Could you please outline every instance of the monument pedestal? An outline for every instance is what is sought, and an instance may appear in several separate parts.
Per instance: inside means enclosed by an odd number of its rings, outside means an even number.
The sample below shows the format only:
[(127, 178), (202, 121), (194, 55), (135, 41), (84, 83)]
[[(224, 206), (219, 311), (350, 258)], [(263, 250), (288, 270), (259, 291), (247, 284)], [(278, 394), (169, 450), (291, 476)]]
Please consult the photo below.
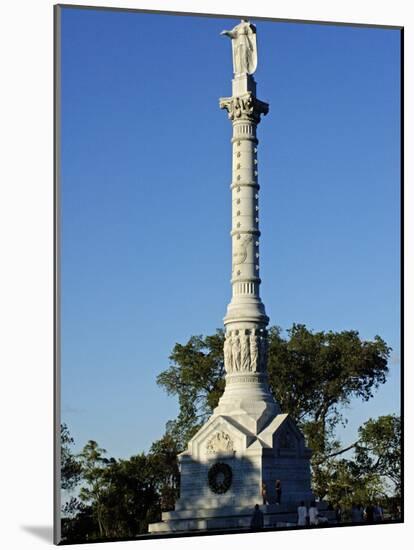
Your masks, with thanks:
[[(192, 531), (242, 529), (250, 529), (252, 514), (252, 509), (247, 507), (220, 507), (178, 512), (176, 511), (163, 513), (163, 521), (156, 523), (150, 525), (150, 533), (187, 532)], [(285, 505), (266, 505), (260, 507), (264, 515), (264, 527), (284, 527), (296, 525), (297, 519), (296, 507)]]
[[(163, 521), (156, 523), (150, 525), (150, 533), (157, 533), (186, 532), (212, 530), (250, 529), (252, 514), (252, 509), (245, 507), (223, 507), (221, 508), (215, 508), (195, 509), (188, 511), (175, 511), (163, 513)], [(264, 516), (264, 528), (279, 528), (297, 526), (297, 506), (286, 504), (278, 505), (274, 504), (260, 506)], [(318, 510), (321, 515), (326, 518), (328, 524), (337, 523), (335, 512), (327, 510), (326, 503), (318, 503)]]
[[(304, 443), (303, 436), (287, 414), (278, 414), (257, 433), (246, 427), (258, 422), (241, 411), (237, 417), (214, 414), (192, 439), (187, 450), (179, 456), (181, 473), (180, 497), (173, 512), (162, 513), (162, 521), (149, 526), (150, 533), (161, 532), (213, 529), (249, 528), (254, 506), (263, 503), (263, 486), (265, 488), (268, 505), (261, 506), (266, 527), (296, 523), (296, 512), (298, 504), (303, 499), (308, 505), (312, 498), (309, 460), (311, 453)], [(281, 491), (280, 504), (277, 504), (276, 480), (280, 481)]]

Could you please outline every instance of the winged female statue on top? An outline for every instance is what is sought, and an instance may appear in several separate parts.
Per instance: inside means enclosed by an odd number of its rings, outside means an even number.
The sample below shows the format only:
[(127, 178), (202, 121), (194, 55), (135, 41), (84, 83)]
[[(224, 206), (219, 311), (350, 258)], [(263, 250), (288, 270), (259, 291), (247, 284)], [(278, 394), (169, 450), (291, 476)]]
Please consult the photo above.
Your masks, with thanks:
[(256, 31), (255, 26), (243, 18), (242, 22), (229, 31), (225, 30), (221, 32), (222, 35), (226, 35), (232, 39), (233, 67), (233, 71), (235, 75), (247, 74), (252, 75), (255, 71), (257, 67), (257, 54)]

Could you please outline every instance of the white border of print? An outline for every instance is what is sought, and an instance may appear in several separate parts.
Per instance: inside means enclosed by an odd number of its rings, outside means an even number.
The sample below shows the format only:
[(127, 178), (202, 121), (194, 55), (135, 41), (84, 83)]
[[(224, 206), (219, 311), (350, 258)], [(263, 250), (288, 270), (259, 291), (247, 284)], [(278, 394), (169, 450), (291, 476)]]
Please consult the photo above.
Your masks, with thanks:
[[(0, 363), (2, 371), (1, 397), (2, 441), (1, 463), (2, 483), (0, 503), (1, 545), (10, 550), (50, 545), (52, 540), (53, 496), (53, 403), (53, 103), (53, 0), (21, 0), (17, 2), (6, 2), (2, 8), (0, 39), (2, 87), (1, 115), (3, 140), (0, 185), (1, 284), (0, 289)], [(405, 98), (414, 97), (414, 67), (412, 61), (414, 38), (414, 19), (410, 13), (410, 3), (403, 0), (386, 1), (350, 0), (338, 2), (319, 0), (280, 0), (276, 3), (260, 0), (253, 3), (243, 0), (200, 0), (196, 3), (189, 0), (79, 1), (73, 4), (217, 14), (253, 14), (264, 17), (405, 26)], [(405, 548), (404, 539), (414, 535), (410, 520), (413, 516), (413, 469), (406, 467), (405, 514), (406, 524), (307, 531), (280, 532), (116, 543), (104, 547), (116, 549), (135, 544), (142, 548), (189, 548), (195, 543), (200, 550), (207, 547), (246, 548), (258, 543), (263, 547), (337, 549), (370, 546), (379, 550), (398, 545)], [(412, 238), (414, 222), (406, 213), (413, 211), (412, 159), (406, 154), (405, 225), (406, 336), (414, 331), (412, 288), (407, 282), (414, 279)], [(410, 399), (409, 389), (414, 387), (413, 378), (407, 366), (414, 364), (412, 339), (405, 338), (405, 385), (407, 396), (405, 426), (412, 426), (414, 399)], [(406, 132), (405, 151), (412, 146), (413, 111), (412, 102), (407, 101), (405, 108)], [(411, 464), (413, 457), (413, 444), (407, 428), (405, 464)], [(83, 549), (97, 549), (101, 544), (84, 544)]]

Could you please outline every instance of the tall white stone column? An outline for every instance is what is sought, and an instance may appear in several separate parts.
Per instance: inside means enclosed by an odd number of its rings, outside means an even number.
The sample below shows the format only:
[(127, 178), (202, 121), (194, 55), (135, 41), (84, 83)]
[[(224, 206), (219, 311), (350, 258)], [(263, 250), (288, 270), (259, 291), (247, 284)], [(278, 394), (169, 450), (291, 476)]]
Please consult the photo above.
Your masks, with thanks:
[(259, 431), (269, 418), (278, 413), (279, 409), (270, 392), (267, 380), (267, 367), (268, 341), (266, 328), (269, 320), (260, 297), (259, 209), (258, 152), (257, 126), (262, 116), (268, 114), (269, 106), (256, 98), (256, 84), (251, 74), (235, 74), (232, 83), (232, 96), (220, 99), (220, 107), (227, 110), (229, 118), (232, 123), (232, 180), (231, 184), (232, 202), (232, 228), (231, 232), (232, 244), (232, 298), (225, 317), (226, 337), (224, 347), (226, 378), (226, 386), (225, 391), (215, 412), (240, 416), (247, 414), (256, 424), (255, 431)]
[[(297, 505), (302, 500), (309, 502), (312, 498), (310, 482), (310, 450), (306, 446), (303, 435), (290, 417), (281, 412), (269, 389), (267, 374), (268, 341), (267, 326), (269, 320), (260, 297), (259, 248), (260, 229), (259, 224), (258, 141), (256, 133), (261, 116), (268, 113), (268, 105), (256, 98), (256, 85), (252, 75), (257, 65), (256, 29), (250, 22), (243, 21), (233, 29), (222, 33), (232, 38), (233, 66), (232, 96), (220, 99), (220, 107), (227, 110), (232, 126), (232, 246), (232, 296), (224, 321), (226, 331), (224, 347), (224, 359), (226, 374), (225, 390), (212, 415), (190, 440), (186, 449), (178, 457), (181, 472), (180, 495), (174, 511), (162, 513), (162, 521), (150, 525), (150, 532), (163, 532), (250, 527), (253, 506), (263, 501), (263, 491), (265, 486), (268, 504), (263, 506), (265, 526), (295, 522)], [(279, 503), (276, 488), (277, 483), (282, 486), (283, 501)]]

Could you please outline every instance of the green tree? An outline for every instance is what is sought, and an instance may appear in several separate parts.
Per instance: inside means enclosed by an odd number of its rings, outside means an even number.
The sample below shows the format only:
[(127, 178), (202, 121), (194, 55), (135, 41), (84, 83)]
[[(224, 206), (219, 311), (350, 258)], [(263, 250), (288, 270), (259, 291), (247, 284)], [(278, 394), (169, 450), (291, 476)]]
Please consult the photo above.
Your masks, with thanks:
[(205, 337), (201, 336), (192, 336), (186, 345), (176, 344), (170, 357), (171, 365), (167, 370), (159, 374), (156, 382), (165, 389), (169, 395), (177, 396), (179, 403), (179, 413), (177, 418), (167, 424), (167, 433), (173, 437), (180, 451), (184, 450), (187, 443), (212, 412), (224, 390), (224, 364), (223, 351), (224, 333), (221, 329), (214, 335)]
[(150, 461), (154, 476), (157, 491), (160, 496), (160, 505), (162, 511), (172, 510), (179, 495), (180, 476), (177, 456), (181, 449), (172, 435), (167, 433), (159, 440), (152, 444), (148, 457)]
[(149, 456), (142, 453), (128, 459), (109, 462), (103, 473), (103, 489), (100, 495), (102, 521), (104, 525), (105, 537), (116, 538), (131, 538), (138, 534), (147, 532), (148, 522), (160, 520), (160, 497), (157, 491), (157, 472)]
[(99, 447), (95, 441), (89, 440), (79, 455), (79, 459), (82, 469), (82, 479), (84, 483), (80, 490), (79, 497), (84, 504), (91, 506), (92, 511), (92, 515), (98, 526), (98, 532), (100, 537), (107, 537), (109, 536), (105, 513), (104, 496), (107, 485), (107, 480), (105, 476), (105, 470), (107, 465), (114, 462), (114, 459), (107, 459), (104, 455), (106, 454), (106, 450)]
[(388, 372), (387, 363), (390, 349), (378, 335), (372, 341), (362, 341), (357, 331), (327, 332), (312, 332), (303, 325), (294, 324), (287, 332), (288, 339), (282, 338), (280, 328), (272, 327), (269, 332), (269, 361), (268, 368), (270, 385), (274, 395), (283, 410), (289, 413), (307, 434), (309, 443), (313, 450), (325, 458), (336, 449), (329, 446), (334, 428), (341, 422), (346, 422), (341, 411), (355, 397), (367, 402), (381, 384), (385, 383)]
[(94, 519), (91, 506), (84, 504), (73, 496), (64, 506), (62, 512), (61, 526), (62, 538), (65, 543), (81, 543), (96, 538), (97, 534), (97, 529), (96, 522)]
[(293, 417), (305, 435), (309, 447), (313, 450), (312, 467), (314, 492), (321, 498), (327, 497), (328, 489), (327, 481), (332, 473), (332, 459), (354, 447), (355, 443), (343, 449), (335, 436), (335, 430), (339, 424), (346, 424), (346, 419), (343, 415), (344, 408), (354, 398), (368, 401), (381, 384), (385, 384), (388, 371), (387, 363), (391, 348), (377, 335), (372, 342), (361, 340), (357, 331), (325, 332), (314, 332), (299, 324), (294, 324), (287, 332), (288, 339), (283, 338), (279, 327), (272, 327), (269, 332), (269, 362), (268, 366), (270, 386), (282, 409)]
[(98, 446), (95, 441), (88, 441), (79, 456), (82, 466), (82, 484), (78, 499), (72, 499), (66, 504), (64, 517), (62, 523), (62, 531), (66, 542), (74, 543), (89, 540), (119, 539), (132, 538), (138, 534), (147, 532), (148, 523), (160, 520), (160, 507), (161, 495), (158, 489), (170, 481), (166, 476), (171, 467), (169, 460), (162, 461), (160, 448), (152, 454), (141, 453), (128, 459), (117, 460), (104, 458), (106, 451)]
[(70, 496), (82, 479), (82, 466), (76, 455), (74, 455), (71, 448), (74, 444), (74, 440), (70, 434), (69, 427), (65, 424), (61, 424), (60, 434), (61, 442), (61, 489), (68, 492), (68, 498), (64, 503), (61, 510), (62, 518), (61, 522), (62, 534), (63, 539), (67, 541), (78, 542), (82, 542), (93, 529), (93, 520), (91, 514), (91, 508), (82, 503), (76, 496)]
[(60, 439), (61, 443), (60, 447), (61, 459), (61, 489), (71, 491), (79, 483), (81, 475), (81, 466), (74, 455), (72, 453), (71, 448), (74, 443), (73, 439), (66, 424), (62, 423), (60, 427)]
[(322, 472), (326, 475), (326, 500), (340, 506), (345, 512), (345, 521), (352, 519), (346, 516), (346, 511), (349, 515), (353, 503), (357, 503), (365, 506), (374, 499), (384, 495), (383, 490), (383, 485), (380, 478), (376, 473), (362, 472), (358, 467), (354, 460), (346, 459), (336, 459), (334, 460), (329, 460)]
[(401, 418), (394, 414), (382, 416), (376, 419), (370, 419), (364, 425), (359, 428), (359, 436), (358, 441), (355, 447), (355, 461), (360, 471), (369, 474), (376, 475), (390, 484), (390, 488), (392, 488), (397, 496), (401, 496)]
[[(355, 331), (313, 333), (303, 325), (293, 325), (284, 339), (281, 329), (273, 326), (269, 331), (269, 378), (271, 390), (284, 411), (288, 412), (300, 426), (314, 452), (312, 460), (314, 491), (320, 496), (348, 507), (354, 498), (364, 503), (381, 494), (384, 478), (393, 481), (397, 494), (400, 489), (400, 423), (397, 417), (389, 416), (370, 421), (360, 428), (358, 440), (344, 450), (334, 436), (336, 425), (346, 422), (341, 410), (355, 397), (368, 401), (378, 387), (385, 382), (388, 371), (387, 360), (391, 349), (378, 336), (371, 342), (361, 340)], [(186, 345), (176, 344), (170, 357), (171, 366), (157, 377), (157, 382), (171, 395), (178, 397), (180, 407), (178, 418), (167, 423), (166, 434), (152, 445), (148, 454), (141, 453), (126, 460), (107, 459), (106, 451), (90, 440), (76, 458), (71, 451), (72, 439), (66, 426), (62, 426), (62, 485), (69, 489), (80, 483), (79, 499), (73, 498), (66, 503), (63, 531), (68, 542), (114, 538), (131, 538), (138, 534), (147, 532), (148, 523), (159, 520), (161, 511), (173, 508), (179, 492), (178, 453), (185, 449), (187, 442), (213, 411), (224, 391), (223, 331), (219, 330), (212, 336), (192, 336)], [(344, 452), (353, 449), (352, 459), (340, 458)]]
[(148, 523), (161, 520), (161, 510), (173, 509), (178, 494), (179, 486), (179, 472), (177, 458), (179, 450), (175, 441), (169, 434), (152, 444), (149, 454), (142, 453), (127, 459), (106, 458), (106, 452), (95, 441), (89, 440), (76, 459), (80, 468), (81, 484), (78, 498), (72, 497), (63, 507), (62, 533), (66, 542), (80, 542), (86, 540), (96, 540), (132, 538), (138, 534), (148, 532)]
[(325, 477), (322, 484), (326, 487), (326, 498), (332, 502), (339, 503), (342, 507), (350, 509), (353, 502), (360, 503), (364, 505), (374, 501), (380, 501), (389, 508), (394, 501), (398, 501), (401, 495), (401, 425), (400, 418), (395, 415), (387, 415), (366, 421), (358, 430), (358, 441), (353, 445), (352, 456), (346, 459), (331, 458), (326, 461), (320, 471), (320, 475)]

